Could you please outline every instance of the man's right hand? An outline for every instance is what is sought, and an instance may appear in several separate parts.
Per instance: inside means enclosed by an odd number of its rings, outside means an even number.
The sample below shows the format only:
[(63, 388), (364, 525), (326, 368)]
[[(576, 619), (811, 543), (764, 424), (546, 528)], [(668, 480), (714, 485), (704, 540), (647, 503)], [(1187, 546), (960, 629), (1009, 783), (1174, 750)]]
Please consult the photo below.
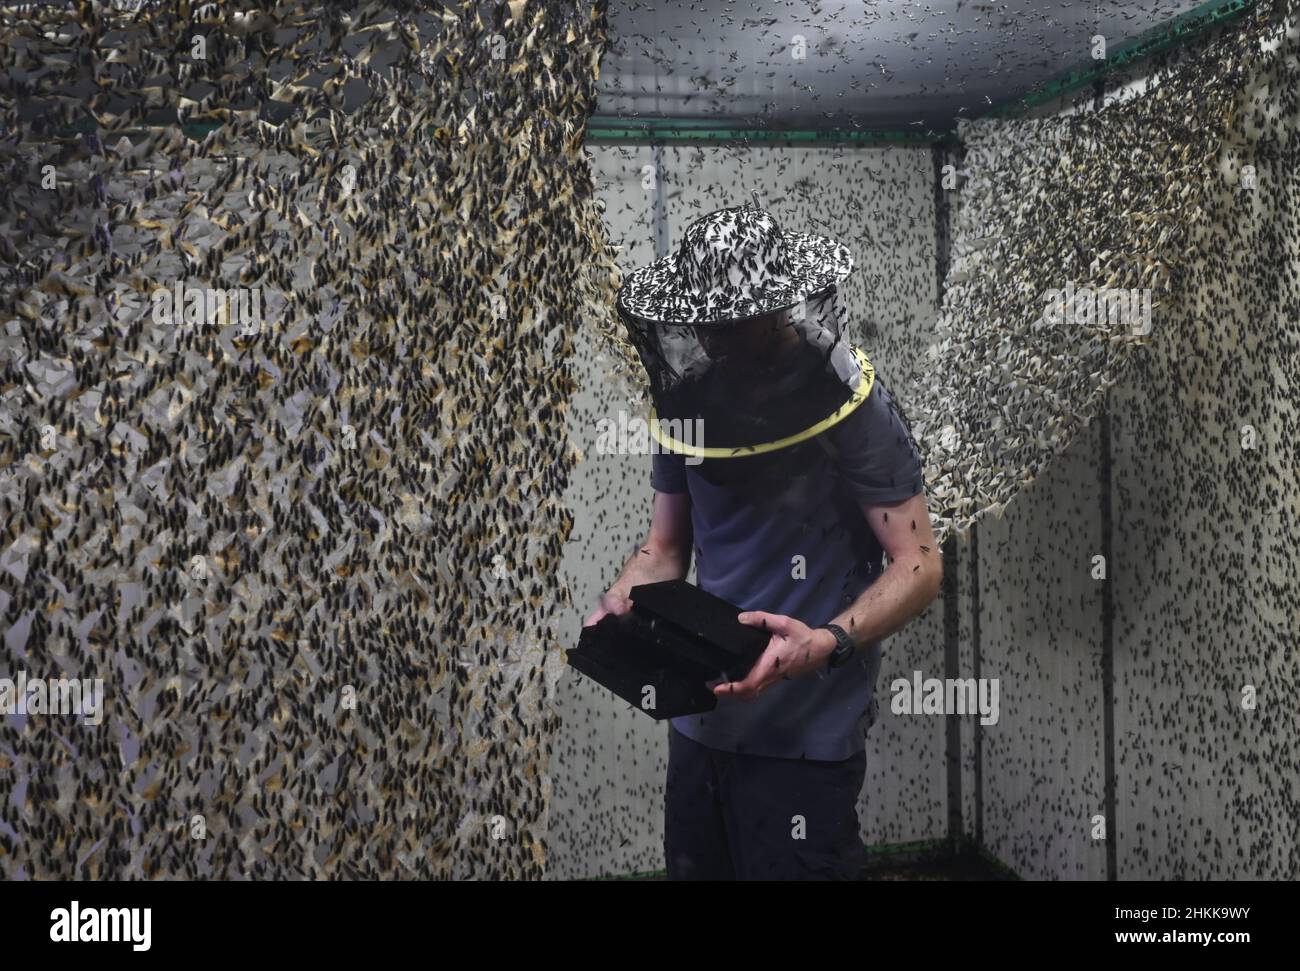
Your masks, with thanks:
[(606, 616), (611, 615), (619, 616), (628, 613), (632, 607), (632, 601), (626, 597), (613, 591), (607, 591), (600, 597), (597, 608), (588, 616), (583, 625), (585, 627), (593, 626)]

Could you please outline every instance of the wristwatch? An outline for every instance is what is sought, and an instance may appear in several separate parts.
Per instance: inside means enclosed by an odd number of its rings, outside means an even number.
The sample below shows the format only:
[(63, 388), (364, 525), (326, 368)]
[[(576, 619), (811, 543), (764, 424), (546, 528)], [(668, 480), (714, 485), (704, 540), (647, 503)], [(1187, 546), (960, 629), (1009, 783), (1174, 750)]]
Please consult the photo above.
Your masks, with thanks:
[(836, 646), (828, 657), (828, 667), (833, 669), (843, 666), (856, 651), (856, 645), (848, 634), (840, 626), (833, 624), (825, 624), (816, 629), (830, 630), (836, 641)]

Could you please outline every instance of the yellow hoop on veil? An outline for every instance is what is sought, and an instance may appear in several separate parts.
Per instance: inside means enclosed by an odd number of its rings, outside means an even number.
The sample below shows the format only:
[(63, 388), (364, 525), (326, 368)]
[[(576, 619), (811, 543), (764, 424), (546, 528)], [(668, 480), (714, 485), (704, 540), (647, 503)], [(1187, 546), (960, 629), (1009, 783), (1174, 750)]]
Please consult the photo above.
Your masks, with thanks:
[(706, 459), (720, 459), (751, 456), (767, 453), (791, 446), (812, 438), (842, 421), (866, 400), (874, 385), (875, 370), (860, 348), (853, 347), (853, 352), (859, 367), (859, 386), (841, 406), (829, 416), (795, 434), (776, 440), (755, 445), (722, 448), (698, 446), (678, 441), (662, 431), (655, 410), (651, 407), (649, 418), (650, 433), (661, 446), (671, 452)]

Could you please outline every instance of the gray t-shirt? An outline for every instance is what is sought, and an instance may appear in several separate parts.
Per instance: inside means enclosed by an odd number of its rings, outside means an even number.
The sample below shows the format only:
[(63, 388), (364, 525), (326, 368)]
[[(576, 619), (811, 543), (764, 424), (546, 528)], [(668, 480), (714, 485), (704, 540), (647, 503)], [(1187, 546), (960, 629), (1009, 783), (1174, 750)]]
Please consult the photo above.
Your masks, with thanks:
[[(746, 497), (706, 480), (679, 455), (659, 453), (652, 457), (652, 487), (664, 493), (690, 492), (698, 587), (742, 608), (790, 615), (813, 627), (830, 622), (882, 573), (884, 551), (867, 523), (862, 504), (899, 502), (924, 491), (921, 461), (905, 417), (878, 377), (866, 401), (841, 422), (824, 433), (836, 459), (821, 448), (810, 449), (809, 468), (782, 481), (784, 486)], [(842, 760), (865, 748), (865, 733), (876, 718), (875, 687), (881, 660), (878, 641), (836, 670), (811, 672), (773, 685), (752, 701), (720, 697), (715, 711), (672, 719), (675, 728), (698, 743), (722, 750), (786, 758)]]

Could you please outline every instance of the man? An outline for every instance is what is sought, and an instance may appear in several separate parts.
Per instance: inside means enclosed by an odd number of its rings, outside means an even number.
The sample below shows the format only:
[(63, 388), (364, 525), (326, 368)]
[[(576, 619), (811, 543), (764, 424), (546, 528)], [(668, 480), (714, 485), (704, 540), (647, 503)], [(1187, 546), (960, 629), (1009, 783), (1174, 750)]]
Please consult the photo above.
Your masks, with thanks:
[(767, 649), (743, 681), (715, 685), (715, 711), (672, 719), (665, 803), (665, 856), (670, 879), (842, 879), (856, 876), (864, 858), (855, 806), (865, 778), (865, 733), (875, 719), (874, 688), (880, 665), (880, 641), (903, 627), (936, 597), (942, 570), (925, 503), (921, 463), (905, 420), (867, 360), (840, 340), (837, 288), (853, 266), (846, 247), (824, 237), (781, 232), (768, 212), (747, 206), (710, 213), (689, 226), (679, 252), (633, 273), (620, 290), (618, 307), (649, 375), (658, 418), (701, 419), (706, 446), (688, 446), (660, 433), (671, 450), (653, 458), (654, 501), (649, 533), (585, 623), (629, 610), (632, 586), (687, 576), (694, 547), (698, 586), (741, 607), (740, 622), (771, 633)]

